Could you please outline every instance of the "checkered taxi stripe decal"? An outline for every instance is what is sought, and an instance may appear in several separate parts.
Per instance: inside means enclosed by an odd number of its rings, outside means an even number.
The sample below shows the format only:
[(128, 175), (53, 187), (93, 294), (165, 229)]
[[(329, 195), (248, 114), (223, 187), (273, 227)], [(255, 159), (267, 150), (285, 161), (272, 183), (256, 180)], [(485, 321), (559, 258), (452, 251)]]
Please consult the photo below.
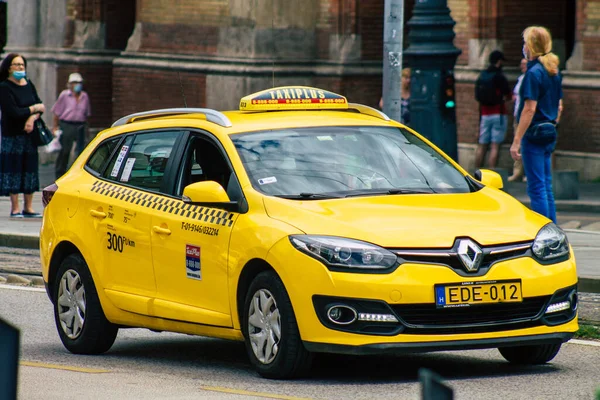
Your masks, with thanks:
[(155, 210), (188, 218), (203, 222), (230, 227), (232, 226), (234, 213), (221, 210), (194, 205), (187, 204), (180, 200), (176, 200), (132, 189), (111, 184), (107, 182), (97, 181), (92, 186), (91, 191), (107, 197), (113, 198), (137, 205)]

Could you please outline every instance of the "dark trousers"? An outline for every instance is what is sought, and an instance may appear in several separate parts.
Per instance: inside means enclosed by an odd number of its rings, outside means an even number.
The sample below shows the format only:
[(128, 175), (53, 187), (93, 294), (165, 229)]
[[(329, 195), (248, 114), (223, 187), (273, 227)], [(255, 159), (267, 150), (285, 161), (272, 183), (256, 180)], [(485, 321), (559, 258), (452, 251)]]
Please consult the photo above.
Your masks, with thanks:
[(77, 142), (76, 153), (76, 158), (82, 152), (85, 146), (85, 138), (87, 130), (87, 123), (70, 123), (60, 120), (59, 125), (62, 132), (60, 139), (61, 149), (57, 157), (55, 167), (56, 180), (66, 173), (69, 165), (69, 158), (74, 143)]

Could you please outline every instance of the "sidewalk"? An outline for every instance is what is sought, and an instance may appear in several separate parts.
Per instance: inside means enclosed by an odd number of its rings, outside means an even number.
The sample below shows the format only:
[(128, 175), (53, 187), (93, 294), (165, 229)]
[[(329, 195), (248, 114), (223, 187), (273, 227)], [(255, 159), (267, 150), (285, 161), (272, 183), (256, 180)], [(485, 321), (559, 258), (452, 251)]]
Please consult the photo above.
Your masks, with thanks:
[[(594, 213), (600, 214), (600, 182), (579, 182), (579, 199), (575, 200), (555, 200), (556, 206), (558, 212), (571, 212)], [(526, 182), (507, 182), (504, 190), (527, 206), (531, 205), (526, 190)]]
[[(8, 197), (0, 197), (0, 246), (27, 248), (38, 248), (39, 233), (42, 221), (38, 219), (13, 219), (9, 218), (10, 210), (10, 202)], [(598, 214), (598, 218), (600, 222), (600, 183), (580, 183), (578, 200), (556, 200), (557, 212), (570, 212)], [(529, 199), (526, 192), (526, 182), (507, 182), (504, 190), (508, 193), (527, 206), (529, 206)], [(54, 163), (39, 164), (40, 190), (54, 182)], [(36, 211), (42, 212), (41, 191), (34, 194), (33, 206)], [(600, 223), (595, 223), (592, 229), (600, 232)], [(591, 238), (596, 246), (600, 247), (600, 236), (597, 242), (595, 237)], [(576, 239), (581, 240), (581, 234)], [(559, 221), (560, 225), (566, 221)]]
[[(0, 197), (0, 246), (35, 249), (39, 248), (39, 234), (41, 226), (41, 219), (10, 218), (10, 201), (9, 197)], [(50, 164), (40, 164), (39, 168), (40, 190), (41, 190), (54, 182), (54, 163)], [(43, 209), (41, 191), (34, 194), (33, 203), (34, 210), (41, 213)], [(19, 203), (22, 207), (22, 194), (19, 197)]]
[[(579, 264), (578, 273), (580, 280), (581, 288), (591, 292), (600, 293), (600, 266), (598, 260), (600, 256), (600, 183), (581, 183), (580, 188), (580, 196), (579, 200), (557, 201), (557, 208), (559, 212), (559, 224), (565, 228), (571, 244), (576, 250), (576, 256)], [(10, 202), (8, 197), (0, 197), (0, 247), (8, 247), (28, 249), (39, 249), (39, 234), (41, 226), (41, 219), (13, 219), (9, 218), (10, 210)], [(569, 214), (561, 216), (560, 212), (588, 213), (593, 216), (598, 215), (597, 221), (583, 226), (579, 229), (567, 229), (572, 221), (568, 221)], [(508, 183), (506, 191), (527, 205), (529, 201), (526, 192), (526, 183)], [(52, 183), (54, 179), (53, 163), (48, 165), (40, 165), (40, 187), (44, 188)], [(41, 192), (34, 193), (34, 210), (42, 212)]]

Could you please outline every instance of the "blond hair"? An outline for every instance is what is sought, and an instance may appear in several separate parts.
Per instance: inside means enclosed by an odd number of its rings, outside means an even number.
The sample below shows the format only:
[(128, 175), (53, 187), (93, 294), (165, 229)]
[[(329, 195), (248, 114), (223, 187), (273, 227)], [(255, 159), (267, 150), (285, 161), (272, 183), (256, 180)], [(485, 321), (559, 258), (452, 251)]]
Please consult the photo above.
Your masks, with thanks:
[(411, 68), (407, 67), (402, 69), (401, 74), (402, 77), (406, 77), (410, 78), (411, 74)]
[(559, 60), (558, 56), (552, 53), (552, 40), (551, 35), (546, 28), (539, 26), (530, 26), (524, 30), (523, 35), (526, 46), (532, 57), (537, 57), (550, 76), (558, 75), (558, 70)]

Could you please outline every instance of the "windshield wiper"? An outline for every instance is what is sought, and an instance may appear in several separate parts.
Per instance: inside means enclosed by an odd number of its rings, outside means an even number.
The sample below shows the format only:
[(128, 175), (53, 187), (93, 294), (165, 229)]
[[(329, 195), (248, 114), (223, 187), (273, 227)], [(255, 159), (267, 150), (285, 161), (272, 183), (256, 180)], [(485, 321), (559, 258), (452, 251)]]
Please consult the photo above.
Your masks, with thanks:
[(356, 191), (352, 193), (346, 195), (345, 197), (352, 197), (374, 195), (385, 195), (408, 194), (427, 194), (436, 193), (432, 190), (423, 190), (411, 189), (391, 188), (393, 189), (381, 190), (370, 190)]
[(275, 197), (297, 200), (320, 200), (325, 199), (342, 198), (343, 196), (329, 194), (319, 193), (308, 193), (304, 192), (299, 194), (279, 195), (275, 195)]

